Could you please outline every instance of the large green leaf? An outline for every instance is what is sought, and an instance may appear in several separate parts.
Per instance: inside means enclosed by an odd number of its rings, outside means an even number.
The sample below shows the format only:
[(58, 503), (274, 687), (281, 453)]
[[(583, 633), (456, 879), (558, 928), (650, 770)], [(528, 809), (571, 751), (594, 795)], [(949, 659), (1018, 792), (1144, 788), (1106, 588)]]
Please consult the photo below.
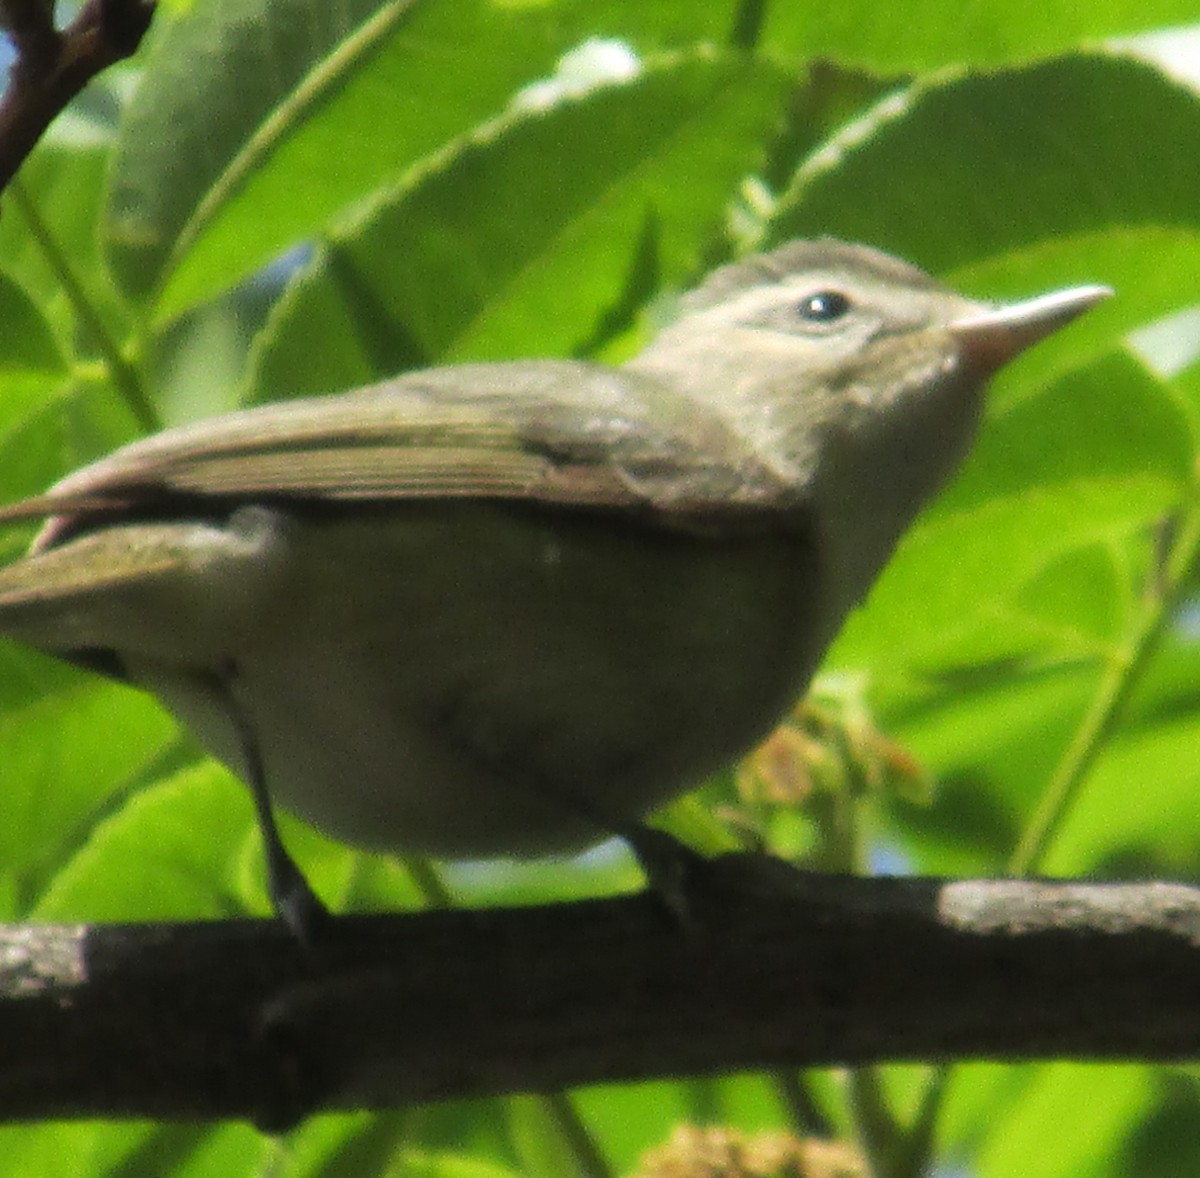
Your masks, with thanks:
[(253, 818), (249, 795), (215, 764), (206, 762), (129, 796), (121, 806), (95, 826), (82, 846), (62, 864), (37, 905), (36, 916), (44, 921), (76, 919), (85, 911), (94, 919), (115, 920), (149, 919), (174, 920), (227, 917), (246, 913), (239, 863), (253, 837)]
[(764, 140), (781, 116), (786, 81), (775, 70), (735, 58), (696, 54), (672, 60), (619, 87), (608, 87), (461, 142), (437, 167), (404, 185), (324, 247), (292, 286), (260, 343), (251, 396), (265, 400), (361, 383), (437, 360), (579, 352), (632, 285), (635, 308), (660, 282), (677, 283), (698, 271), (740, 178), (761, 163)]
[(233, 282), (379, 183), (500, 108), (517, 85), (551, 66), (555, 47), (545, 39), (543, 24), (482, 0), (357, 0), (332, 6), (321, 0), (213, 0), (194, 6), (159, 38), (134, 100), (121, 124), (110, 185), (106, 228), (113, 265), (127, 289), (146, 296), (180, 268), (167, 307), (175, 310)]
[(1024, 69), (936, 76), (882, 102), (801, 165), (774, 234), (778, 237), (826, 233), (881, 244), (937, 272), (948, 272), (1045, 241), (1099, 231), (1123, 231), (1135, 226), (1200, 228), (1192, 154), (1200, 128), (1200, 96), (1132, 57), (1078, 54)]
[(518, 87), (552, 71), (555, 57), (582, 36), (577, 20), (562, 19), (557, 5), (515, 5), (483, 0), (360, 0), (332, 6), (321, 0), (211, 0), (194, 7), (159, 38), (138, 91), (120, 129), (109, 193), (106, 231), (114, 267), (127, 289), (145, 297), (173, 278), (160, 311), (171, 314), (238, 279), (459, 134), (501, 112)]
[[(1179, 504), (1188, 487), (1193, 456), (1190, 426), (1180, 407), (1149, 374), (1125, 354), (1113, 354), (1015, 403), (988, 423), (961, 477), (904, 537), (883, 576), (871, 591), (865, 608), (851, 618), (834, 649), (834, 661), (939, 664), (956, 660), (956, 644), (979, 627), (994, 627), (997, 610), (1015, 610), (1015, 594), (1065, 553), (1143, 526)], [(1017, 652), (997, 648), (993, 657)]]
[[(85, 837), (91, 825), (135, 785), (175, 739), (175, 726), (147, 696), (84, 677), (81, 672), (62, 679), (54, 690), (44, 691), (22, 702), (11, 686), (0, 719), (0, 745), (4, 751), (4, 820), (0, 825), (0, 863), (12, 879), (13, 895), (21, 907)], [(13, 652), (5, 670), (25, 666), (33, 676), (38, 670)], [(111, 869), (119, 874), (123, 866), (115, 861)]]
[[(40, 232), (42, 225), (49, 232), (54, 250), (68, 260), (74, 275), (101, 304), (110, 323), (121, 323), (120, 310), (100, 265), (97, 223), (109, 153), (108, 140), (91, 136), (80, 141), (60, 134), (42, 141), (22, 167), (19, 182), (22, 192), (6, 194), (0, 223), (0, 268), (18, 280), (63, 341), (70, 341), (74, 318), (69, 295)], [(31, 205), (41, 225), (32, 224), (26, 212), (26, 204)]]

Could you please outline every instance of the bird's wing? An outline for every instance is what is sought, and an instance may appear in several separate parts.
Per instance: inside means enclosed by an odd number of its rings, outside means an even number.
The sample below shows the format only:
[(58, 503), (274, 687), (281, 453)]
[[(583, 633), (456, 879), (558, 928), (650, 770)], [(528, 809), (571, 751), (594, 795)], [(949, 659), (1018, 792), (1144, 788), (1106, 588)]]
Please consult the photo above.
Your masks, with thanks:
[(553, 505), (638, 510), (686, 527), (788, 507), (789, 488), (715, 415), (660, 384), (628, 371), (569, 361), (530, 361), (430, 369), (350, 393), (242, 411), (142, 439), (65, 478), (46, 494), (0, 509), (0, 521), (52, 516), (37, 546), (43, 549), (88, 526), (92, 519), (159, 517), (182, 500), (307, 502), (506, 499)]

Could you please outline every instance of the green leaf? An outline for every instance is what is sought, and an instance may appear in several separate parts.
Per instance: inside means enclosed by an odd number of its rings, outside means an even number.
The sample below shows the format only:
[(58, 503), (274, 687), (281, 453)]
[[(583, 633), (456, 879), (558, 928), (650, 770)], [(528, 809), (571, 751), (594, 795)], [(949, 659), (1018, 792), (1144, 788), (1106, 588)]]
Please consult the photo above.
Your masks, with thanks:
[(481, 1159), (458, 1154), (424, 1154), (407, 1150), (403, 1156), (403, 1173), (412, 1178), (519, 1178), (516, 1172)]
[[(0, 273), (0, 491), (14, 498), (26, 492), (43, 490), (45, 479), (61, 472), (61, 447), (52, 444), (56, 439), (43, 430), (46, 406), (58, 405), (69, 384), (67, 367), (48, 319), (20, 285)], [(31, 437), (27, 426), (35, 422)]]
[[(392, 856), (357, 851), (327, 837), (285, 812), (278, 815), (281, 833), (290, 851), (314, 888), (331, 909), (338, 912), (383, 912), (418, 909), (428, 906), (419, 887), (399, 860)], [(256, 829), (252, 838), (248, 873), (250, 885), (242, 889), (257, 895), (266, 893), (260, 840)]]
[(1005, 617), (1014, 628), (1027, 627), (1032, 634), (1039, 633), (1068, 655), (1106, 654), (1112, 651), (1132, 625), (1141, 585), (1135, 585), (1129, 576), (1128, 562), (1120, 559), (1110, 544), (1099, 543), (1067, 553), (1048, 565), (1019, 591)]
[(153, 50), (135, 96), (122, 118), (109, 187), (105, 229), (114, 268), (128, 290), (145, 295), (163, 276), (162, 271), (175, 249), (177, 262), (234, 192), (367, 61), (413, 6), (407, 3), (363, 0), (332, 6), (297, 0), (214, 0), (193, 7), (177, 21), (158, 23), (152, 33)]
[(79, 1123), (50, 1123), (38, 1125), (0, 1125), (0, 1154), (4, 1159), (5, 1169), (10, 1178), (77, 1178), (81, 1175), (120, 1174), (120, 1167), (128, 1160), (135, 1157), (160, 1130), (150, 1122), (115, 1124), (92, 1121)]
[(743, 61), (702, 54), (675, 59), (624, 85), (600, 89), (541, 113), (530, 114), (457, 144), (436, 168), (405, 184), (349, 229), (336, 235), (293, 284), (260, 342), (252, 398), (269, 399), (362, 383), (433, 361), (580, 352), (626, 283), (642, 281), (639, 302), (661, 283), (678, 283), (698, 272), (739, 180), (762, 161), (762, 143), (780, 116), (787, 82), (776, 71)]
[(1184, 0), (1111, 0), (1107, 3), (1082, 5), (1066, 0), (980, 0), (967, 6), (948, 0), (916, 0), (903, 5), (882, 6), (861, 1), (812, 5), (770, 4), (762, 41), (765, 48), (801, 59), (821, 56), (885, 73), (932, 69), (952, 63), (990, 65), (1054, 55), (1108, 38), (1171, 25), (1188, 25), (1196, 20), (1195, 7)]
[(935, 665), (955, 658), (956, 642), (978, 627), (994, 624), (994, 616), (1030, 581), (1071, 550), (1130, 533), (1178, 505), (1190, 485), (1192, 442), (1189, 420), (1166, 388), (1125, 353), (1115, 353), (1005, 407), (988, 422), (961, 476), (905, 536), (862, 610), (849, 620), (830, 657), (835, 664), (917, 661)]
[(1170, 622), (1151, 665), (1137, 684), (1126, 706), (1126, 722), (1129, 727), (1154, 724), (1200, 713), (1200, 644), (1197, 640), (1197, 604), (1194, 598), (1185, 601)]
[(1102, 870), (1105, 875), (1147, 874), (1192, 877), (1200, 872), (1200, 819), (1194, 799), (1197, 786), (1196, 751), (1200, 737), (1200, 717), (1194, 711), (1124, 726), (1110, 741), (1056, 837), (1043, 866), (1047, 874), (1076, 875)]
[[(510, 1131), (515, 1149), (520, 1159), (520, 1169), (525, 1178), (586, 1178), (586, 1174), (595, 1172), (592, 1168), (583, 1166), (564, 1138), (559, 1122), (549, 1109), (546, 1097), (532, 1095), (514, 1095), (506, 1100)], [(565, 1093), (556, 1097), (566, 1102), (570, 1099)]]
[(121, 1159), (120, 1165), (107, 1172), (114, 1178), (162, 1178), (165, 1174), (175, 1178), (204, 1178), (216, 1174), (230, 1175), (264, 1173), (273, 1151), (271, 1142), (248, 1124), (230, 1124), (219, 1126), (165, 1123), (161, 1125), (133, 1150)]
[(968, 467), (926, 517), (933, 524), (991, 505), (997, 497), (1014, 497), (1051, 484), (1076, 486), (1087, 480), (1134, 479), (1148, 471), (1176, 490), (1189, 484), (1192, 472), (1192, 436), (1189, 421), (1165, 383), (1154, 378), (1144, 366), (1125, 351), (1117, 351), (1044, 387), (996, 407), (975, 447)]
[(340, 1178), (344, 1175), (403, 1175), (407, 1178), (516, 1178), (515, 1172), (481, 1155), (487, 1151), (476, 1139), (472, 1128), (487, 1119), (482, 1106), (476, 1105), (442, 1106), (459, 1109), (457, 1148), (441, 1151), (431, 1144), (414, 1148), (414, 1139), (428, 1142), (431, 1118), (425, 1110), (404, 1110), (372, 1114), (328, 1115), (310, 1119), (289, 1135), (271, 1172), (279, 1178)]
[(974, 1169), (983, 1178), (1009, 1178), (1018, 1172), (1025, 1178), (1120, 1178), (1128, 1174), (1112, 1165), (1120, 1158), (1122, 1143), (1151, 1108), (1155, 1090), (1150, 1069), (1137, 1065), (1108, 1064), (1101, 1065), (1049, 1064), (1033, 1069), (1019, 1097), (1002, 1108), (992, 1108), (990, 1132), (983, 1142)]
[(1039, 243), (1097, 231), (1124, 231), (1135, 226), (1200, 228), (1192, 155), (1200, 130), (1200, 96), (1141, 61), (1115, 55), (1073, 55), (1025, 69), (933, 77), (880, 103), (801, 165), (773, 235), (778, 238), (825, 234), (880, 244), (938, 273)]
[(518, 86), (551, 70), (556, 55), (571, 44), (552, 7), (511, 5), (478, 0), (356, 0), (332, 6), (324, 0), (208, 0), (165, 29), (150, 57), (143, 80), (119, 130), (107, 207), (106, 234), (115, 271), (128, 291), (147, 299), (172, 278), (159, 312), (169, 316), (238, 280), (446, 143), (501, 111)]
[(1140, 1178), (1175, 1178), (1179, 1175), (1200, 1172), (1200, 1143), (1194, 1131), (1200, 1111), (1200, 1087), (1185, 1065), (1175, 1069), (1163, 1068), (1156, 1077), (1157, 1103), (1134, 1125), (1113, 1164), (1114, 1172), (1121, 1175), (1136, 1175)]
[(590, 1087), (572, 1094), (581, 1119), (604, 1148), (614, 1174), (640, 1174), (638, 1163), (646, 1152), (661, 1145), (680, 1124), (707, 1125), (732, 1125), (747, 1133), (776, 1128), (785, 1120), (773, 1078), (761, 1074), (688, 1078)]
[(1096, 688), (1100, 672), (1095, 663), (1028, 668), (1003, 664), (899, 691), (893, 682), (889, 696), (877, 701), (880, 726), (912, 752), (938, 782), (932, 807), (895, 807), (890, 817), (920, 870), (937, 874), (964, 875), (994, 874), (1004, 869), (1041, 784), (1055, 765)]
[(17, 283), (0, 273), (0, 388), (16, 373), (39, 372), (61, 374), (66, 370), (49, 324), (33, 301)]
[(250, 1126), (234, 1124), (216, 1127), (206, 1125), (96, 1122), (86, 1123), (51, 1122), (39, 1125), (7, 1126), (0, 1128), (0, 1145), (6, 1178), (78, 1178), (82, 1175), (116, 1178), (202, 1178), (211, 1175), (254, 1175), (268, 1172), (264, 1168), (274, 1150), (271, 1142)]
[[(192, 919), (268, 912), (261, 839), (247, 788), (216, 762), (206, 760), (129, 794), (119, 807), (91, 828), (83, 845), (57, 867), (36, 910), (40, 919)], [(327, 839), (284, 813), (278, 817), (285, 842), (312, 885), (335, 911), (390, 911), (421, 906), (422, 898), (400, 863), (388, 857), (360, 853)]]
[[(0, 501), (9, 501), (45, 490), (51, 483), (81, 464), (111, 450), (137, 433), (131, 411), (106, 383), (40, 375), (33, 378), (11, 377), (0, 384)], [(3, 542), (28, 533), (0, 529)]]
[(61, 136), (43, 140), (24, 164), (18, 181), (24, 193), (23, 199), (8, 195), (0, 221), (0, 266), (18, 280), (65, 339), (70, 339), (71, 309), (59, 274), (49, 263), (38, 235), (33, 232), (22, 208), (25, 199), (32, 202), (63, 256), (69, 259), (76, 275), (96, 276), (100, 273), (97, 225), (105, 172), (109, 162), (109, 146), (103, 139), (68, 140)]
[(173, 920), (243, 916), (247, 911), (242, 860), (256, 833), (249, 795), (222, 768), (208, 761), (131, 794), (117, 810), (96, 825), (85, 843), (57, 872), (34, 911), (38, 919)]
[(497, 0), (503, 6), (531, 10), (540, 9), (554, 20), (567, 44), (573, 44), (598, 35), (628, 39), (640, 52), (700, 43), (729, 46), (739, 10), (743, 7), (742, 0), (715, 0), (702, 4), (689, 0), (656, 0), (652, 5), (636, 0)]
[(17, 879), (18, 896), (26, 897), (55, 871), (85, 836), (91, 824), (132, 787), (175, 740), (174, 725), (148, 696), (74, 674), (59, 689), (41, 692), (24, 703), (4, 707), (0, 715), (0, 746), (4, 751), (4, 820), (0, 825), (0, 864)]

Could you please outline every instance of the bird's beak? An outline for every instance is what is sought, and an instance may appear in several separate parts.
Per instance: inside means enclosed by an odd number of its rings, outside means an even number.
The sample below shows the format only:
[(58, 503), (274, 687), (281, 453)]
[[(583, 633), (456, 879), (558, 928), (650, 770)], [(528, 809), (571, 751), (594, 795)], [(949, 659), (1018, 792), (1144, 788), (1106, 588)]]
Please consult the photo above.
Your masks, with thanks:
[(1113, 289), (1100, 285), (1087, 285), (1054, 292), (1016, 303), (984, 308), (973, 311), (950, 324), (950, 332), (959, 339), (962, 359), (967, 366), (996, 371), (1024, 350), (1065, 325), (1096, 304), (1112, 296)]

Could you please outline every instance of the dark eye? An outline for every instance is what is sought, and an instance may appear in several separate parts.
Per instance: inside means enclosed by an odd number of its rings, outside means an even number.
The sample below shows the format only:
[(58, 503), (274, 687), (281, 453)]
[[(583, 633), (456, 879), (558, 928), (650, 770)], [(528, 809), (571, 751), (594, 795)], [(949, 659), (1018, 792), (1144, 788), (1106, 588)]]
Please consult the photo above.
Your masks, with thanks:
[(835, 290), (822, 290), (807, 296), (799, 303), (798, 310), (800, 317), (812, 323), (832, 323), (848, 312), (851, 306), (849, 298)]

